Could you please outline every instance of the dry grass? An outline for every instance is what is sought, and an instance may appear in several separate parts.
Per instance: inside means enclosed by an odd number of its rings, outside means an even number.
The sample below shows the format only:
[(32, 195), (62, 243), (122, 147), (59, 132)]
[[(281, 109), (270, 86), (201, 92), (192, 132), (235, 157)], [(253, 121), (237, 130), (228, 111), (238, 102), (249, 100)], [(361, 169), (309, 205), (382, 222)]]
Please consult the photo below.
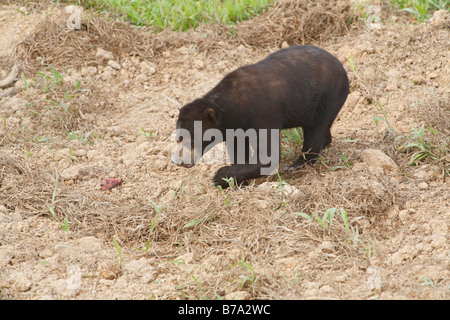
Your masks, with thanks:
[(249, 21), (245, 21), (237, 25), (234, 31), (228, 26), (204, 25), (194, 30), (181, 33), (166, 31), (155, 33), (150, 29), (144, 30), (137, 30), (130, 25), (93, 16), (83, 22), (81, 30), (74, 32), (66, 29), (64, 19), (60, 17), (53, 17), (41, 23), (29, 38), (18, 45), (16, 55), (25, 70), (37, 69), (43, 64), (50, 64), (57, 68), (61, 67), (68, 68), (96, 64), (95, 54), (98, 47), (111, 52), (116, 56), (137, 56), (151, 60), (165, 50), (193, 43), (200, 50), (212, 50), (217, 47), (217, 41), (229, 40), (230, 44), (236, 42), (263, 48), (268, 47), (280, 46), (284, 41), (290, 44), (324, 40), (332, 36), (341, 35), (347, 31), (347, 24), (353, 15), (348, 2), (339, 2), (337, 5), (326, 0), (316, 1), (300, 1), (284, 0), (276, 3), (270, 11)]
[(295, 44), (302, 44), (326, 40), (334, 36), (342, 35), (348, 31), (348, 25), (352, 22), (353, 16), (351, 7), (347, 1), (329, 1), (325, 0), (315, 1), (284, 1), (277, 2), (275, 6), (266, 13), (251, 20), (241, 23), (236, 29), (236, 34), (243, 43), (250, 45), (261, 47), (269, 47), (280, 46), (284, 42), (290, 45)]

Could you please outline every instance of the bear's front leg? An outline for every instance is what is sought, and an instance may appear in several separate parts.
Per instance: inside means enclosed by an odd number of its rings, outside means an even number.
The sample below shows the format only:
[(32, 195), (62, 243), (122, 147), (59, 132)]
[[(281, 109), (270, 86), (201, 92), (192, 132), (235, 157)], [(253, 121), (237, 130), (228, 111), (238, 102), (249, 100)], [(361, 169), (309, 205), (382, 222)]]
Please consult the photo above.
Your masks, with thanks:
[(224, 189), (230, 187), (228, 182), (230, 178), (234, 178), (234, 186), (244, 186), (249, 184), (249, 180), (257, 178), (262, 176), (261, 171), (261, 166), (253, 164), (238, 164), (240, 165), (235, 165), (223, 167), (218, 170), (215, 174), (212, 180), (215, 186), (222, 186)]
[[(246, 147), (241, 150), (238, 149), (238, 143), (230, 143), (227, 139), (227, 151), (230, 158), (234, 164), (230, 166), (220, 168), (216, 173), (213, 179), (214, 185), (224, 188), (230, 187), (228, 182), (230, 178), (234, 178), (234, 185), (240, 186), (249, 184), (249, 180), (261, 177), (261, 176), (274, 174), (278, 168), (280, 162), (279, 129), (265, 130), (264, 128), (264, 132), (251, 142), (250, 139), (246, 139), (244, 146)], [(245, 163), (239, 163), (239, 156), (245, 160)], [(250, 152), (250, 146), (253, 151), (254, 152)]]

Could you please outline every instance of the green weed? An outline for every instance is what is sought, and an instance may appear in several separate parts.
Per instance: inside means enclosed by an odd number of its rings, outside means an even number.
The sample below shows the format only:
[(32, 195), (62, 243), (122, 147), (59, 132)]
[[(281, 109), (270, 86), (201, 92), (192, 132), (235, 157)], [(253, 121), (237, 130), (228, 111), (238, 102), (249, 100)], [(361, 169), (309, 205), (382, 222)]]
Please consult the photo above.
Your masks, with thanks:
[[(387, 116), (387, 111), (382, 105), (378, 99), (376, 99), (376, 102), (383, 116), (384, 117), (374, 116), (372, 118), (376, 126), (379, 135), (381, 135), (378, 129), (378, 121), (382, 121), (385, 122), (391, 132), (396, 132), (389, 122)], [(389, 101), (389, 95), (387, 95), (386, 102), (387, 105)]]
[(394, 7), (399, 9), (401, 11), (408, 12), (415, 16), (420, 23), (430, 18), (433, 11), (444, 9), (449, 9), (449, 0), (387, 0), (388, 4)]
[(154, 26), (158, 32), (165, 29), (171, 29), (177, 31), (184, 31), (191, 28), (195, 28), (201, 23), (211, 23), (234, 24), (235, 22), (244, 20), (261, 13), (268, 8), (269, 4), (275, 0), (200, 0), (196, 1), (186, 0), (156, 0), (152, 1), (140, 0), (73, 0), (69, 2), (81, 5), (87, 8), (93, 8), (100, 11), (109, 12), (116, 16), (122, 17), (127, 20), (138, 26)]
[(239, 281), (239, 285), (242, 289), (246, 286), (252, 287), (256, 279), (256, 273), (253, 268), (249, 262), (245, 262), (241, 256), (241, 261), (237, 264), (240, 265), (245, 273), (247, 274), (243, 275), (238, 276), (241, 280)]
[(367, 257), (371, 258), (374, 254), (374, 248), (370, 244), (365, 242), (360, 239), (361, 234), (358, 227), (358, 224), (355, 223), (358, 218), (349, 221), (348, 215), (346, 210), (342, 208), (328, 208), (322, 216), (312, 211), (311, 215), (301, 212), (296, 212), (293, 214), (302, 217), (310, 221), (318, 224), (322, 229), (326, 229), (330, 230), (335, 222), (335, 217), (338, 216), (344, 227), (346, 231), (347, 237), (343, 240), (338, 240), (344, 245), (350, 241), (353, 246), (358, 249), (358, 251), (365, 253)]
[(72, 147), (69, 147), (69, 155), (71, 159), (77, 162), (79, 162), (78, 158), (74, 155), (73, 156), (73, 152)]
[(140, 132), (144, 137), (148, 138), (152, 138), (157, 136), (157, 132), (154, 130), (153, 130), (149, 132), (147, 132), (142, 126), (141, 128), (141, 132)]
[(152, 238), (153, 232), (158, 220), (159, 220), (161, 211), (158, 205), (154, 202), (150, 200), (155, 210), (156, 214), (155, 218), (152, 221), (151, 225), (147, 242), (145, 246), (145, 249), (138, 248), (136, 247), (135, 249), (147, 252), (150, 246), (150, 243)]
[[(425, 136), (425, 125), (422, 125), (419, 129), (413, 128), (411, 134), (407, 136), (400, 136), (395, 139), (398, 140), (403, 138), (407, 141), (400, 145), (398, 150), (407, 152), (412, 151), (413, 153), (410, 159), (409, 164), (410, 166), (417, 165), (422, 161), (428, 158), (436, 160), (439, 159), (436, 149), (429, 140)], [(431, 134), (436, 135), (438, 134), (436, 130), (431, 127), (427, 127), (427, 129)]]
[(47, 207), (54, 218), (60, 225), (63, 230), (67, 232), (69, 231), (69, 226), (67, 217), (65, 217), (63, 221), (65, 223), (61, 223), (56, 214), (55, 209), (55, 205), (56, 193), (58, 185), (59, 176), (57, 170), (56, 173), (55, 184), (54, 189), (52, 195), (51, 204), (52, 205)]
[(121, 267), (122, 265), (123, 260), (122, 256), (122, 252), (120, 247), (116, 239), (113, 236), (113, 242), (115, 246), (117, 252), (119, 256), (119, 263)]

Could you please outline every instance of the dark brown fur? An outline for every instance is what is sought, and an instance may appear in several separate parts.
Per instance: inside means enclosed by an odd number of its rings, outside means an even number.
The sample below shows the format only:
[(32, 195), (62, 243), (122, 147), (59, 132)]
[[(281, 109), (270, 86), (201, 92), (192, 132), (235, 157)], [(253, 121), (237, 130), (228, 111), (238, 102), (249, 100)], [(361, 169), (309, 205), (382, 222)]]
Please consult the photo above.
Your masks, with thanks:
[[(313, 162), (323, 148), (332, 141), (330, 128), (347, 97), (349, 90), (349, 83), (346, 71), (336, 58), (322, 49), (311, 46), (294, 46), (274, 53), (258, 63), (240, 68), (225, 76), (222, 81), (202, 98), (195, 100), (180, 109), (177, 127), (189, 129), (195, 120), (201, 120), (203, 124), (203, 132), (209, 128), (218, 128), (224, 136), (226, 129), (279, 129), (303, 127), (304, 141), (302, 153), (289, 169), (294, 169), (308, 162)], [(237, 164), (220, 168), (213, 178), (214, 185), (228, 186), (224, 178), (234, 177), (239, 184), (260, 176), (260, 170), (263, 165), (259, 162), (255, 164)], [(280, 150), (270, 150), (275, 153)], [(209, 141), (202, 146), (207, 146)]]

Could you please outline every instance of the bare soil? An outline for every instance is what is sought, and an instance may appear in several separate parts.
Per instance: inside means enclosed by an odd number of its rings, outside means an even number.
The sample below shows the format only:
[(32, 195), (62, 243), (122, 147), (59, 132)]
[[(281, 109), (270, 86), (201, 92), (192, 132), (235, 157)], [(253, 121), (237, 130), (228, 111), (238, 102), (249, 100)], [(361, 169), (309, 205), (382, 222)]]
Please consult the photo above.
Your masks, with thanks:
[[(420, 24), (382, 8), (383, 21), (378, 28), (370, 28), (361, 20), (346, 28), (334, 28), (346, 21), (350, 6), (341, 6), (321, 22), (316, 34), (306, 27), (318, 20), (328, 1), (301, 8), (283, 0), (281, 6), (236, 27), (204, 26), (186, 33), (164, 32), (156, 35), (148, 30), (136, 30), (124, 24), (82, 13), (82, 30), (67, 30), (65, 7), (52, 4), (25, 7), (6, 5), (0, 7), (0, 79), (6, 79), (14, 63), (20, 67), (20, 74), (11, 85), (18, 93), (0, 98), (0, 299), (425, 299), (448, 299), (450, 295), (448, 260), (448, 226), (450, 215), (450, 139), (450, 13), (439, 10), (430, 21)], [(178, 108), (210, 90), (224, 75), (240, 66), (256, 62), (280, 48), (301, 43), (315, 44), (339, 57), (351, 79), (351, 94), (332, 128), (333, 142), (323, 153), (321, 161), (297, 171), (259, 179), (250, 187), (220, 191), (209, 182), (219, 164), (181, 168), (169, 163)], [(413, 167), (408, 164), (416, 149), (405, 150), (401, 145), (424, 124), (424, 138), (434, 153)], [(294, 160), (302, 146), (283, 140), (282, 166)], [(332, 223), (321, 224), (297, 213), (322, 216), (330, 207), (337, 209)], [(108, 191), (100, 191), (100, 182), (106, 178), (121, 178), (124, 183)], [(341, 207), (348, 215), (348, 228), (338, 215)], [(58, 82), (49, 64), (64, 78)], [(258, 34), (258, 24), (267, 36)]]

